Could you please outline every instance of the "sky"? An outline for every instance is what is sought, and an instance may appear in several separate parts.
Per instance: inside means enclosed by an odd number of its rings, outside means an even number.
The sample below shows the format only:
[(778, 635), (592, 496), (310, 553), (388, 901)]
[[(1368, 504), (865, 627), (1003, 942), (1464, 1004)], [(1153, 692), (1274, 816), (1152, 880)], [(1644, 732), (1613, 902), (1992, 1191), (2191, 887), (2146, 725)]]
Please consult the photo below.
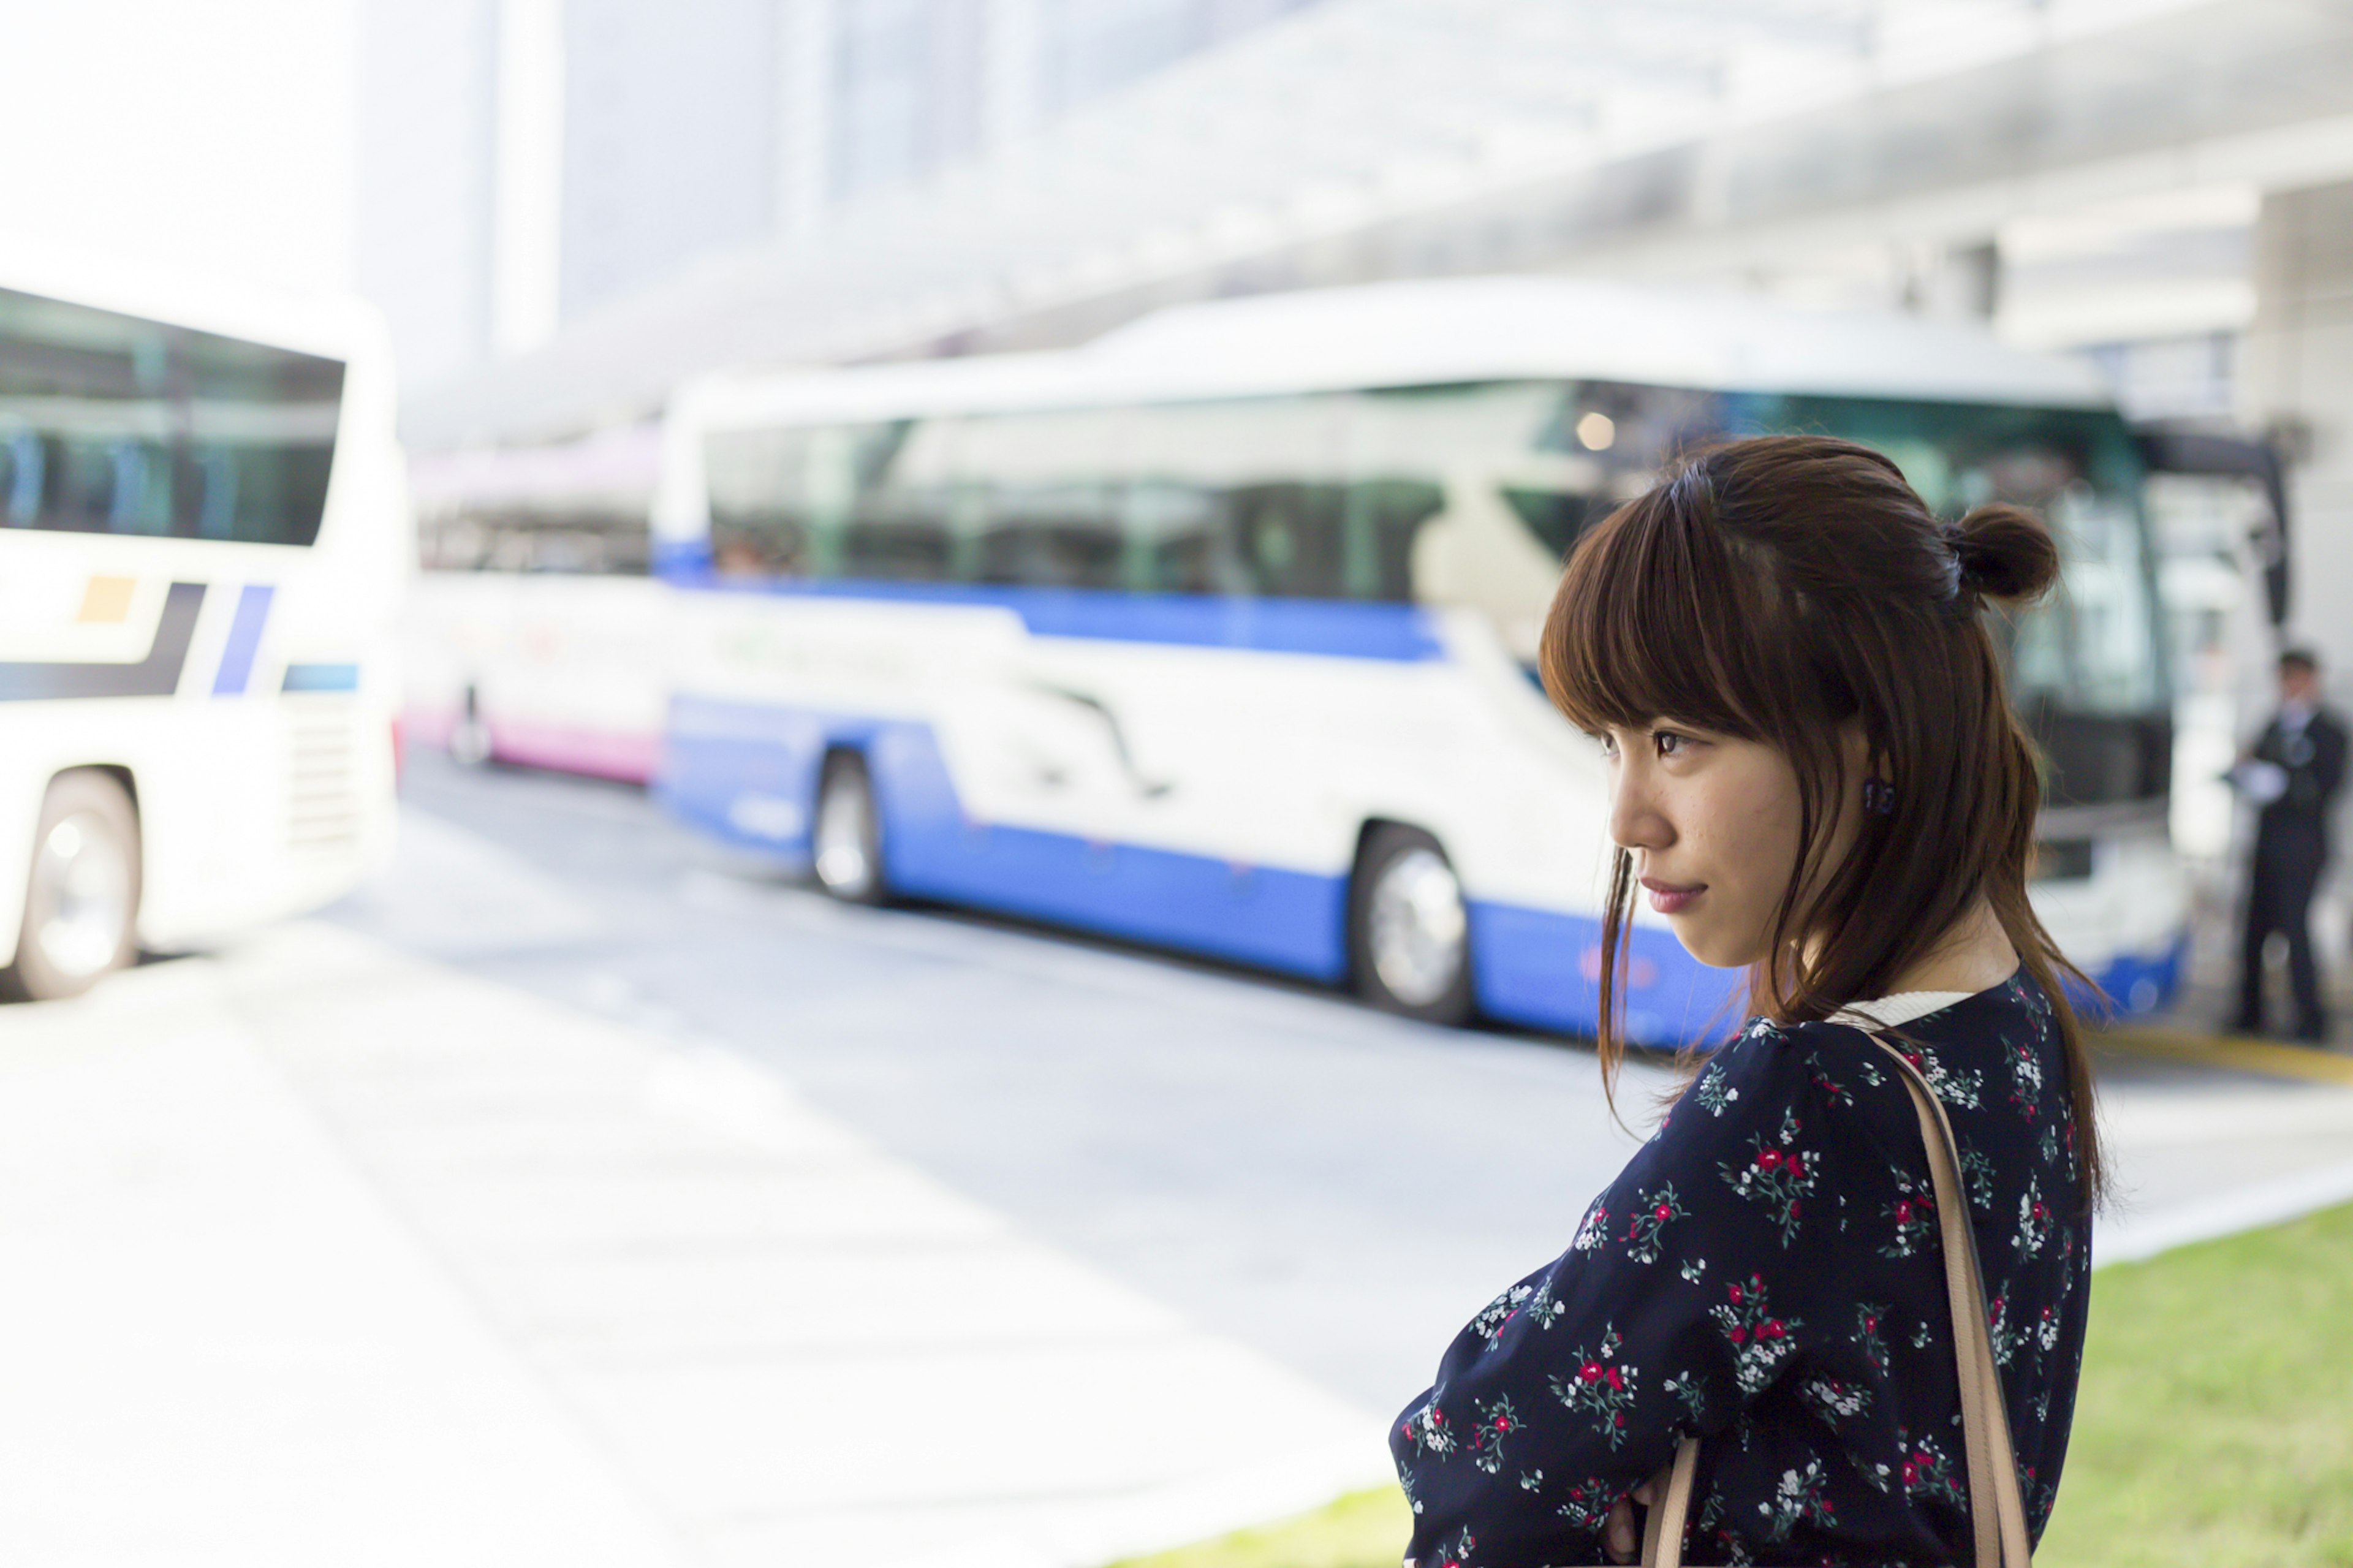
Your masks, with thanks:
[(354, 0), (0, 0), (0, 145), (9, 149), (8, 202), (0, 206), (0, 245), (111, 257), (300, 289), (347, 289), (353, 281)]

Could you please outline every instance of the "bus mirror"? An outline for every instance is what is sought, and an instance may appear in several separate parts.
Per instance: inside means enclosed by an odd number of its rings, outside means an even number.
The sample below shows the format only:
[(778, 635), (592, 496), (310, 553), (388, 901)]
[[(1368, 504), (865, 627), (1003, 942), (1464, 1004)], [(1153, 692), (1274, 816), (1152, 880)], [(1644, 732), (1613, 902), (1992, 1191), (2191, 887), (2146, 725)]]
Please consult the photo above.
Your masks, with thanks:
[(2147, 467), (2154, 472), (2250, 478), (2261, 485), (2269, 511), (2269, 521), (2256, 535), (2256, 548), (2262, 563), (2268, 617), (2275, 628), (2285, 623), (2291, 599), (2290, 515), (2285, 483), (2286, 464), (2279, 445), (2274, 441), (2158, 425), (2139, 427), (2135, 434)]

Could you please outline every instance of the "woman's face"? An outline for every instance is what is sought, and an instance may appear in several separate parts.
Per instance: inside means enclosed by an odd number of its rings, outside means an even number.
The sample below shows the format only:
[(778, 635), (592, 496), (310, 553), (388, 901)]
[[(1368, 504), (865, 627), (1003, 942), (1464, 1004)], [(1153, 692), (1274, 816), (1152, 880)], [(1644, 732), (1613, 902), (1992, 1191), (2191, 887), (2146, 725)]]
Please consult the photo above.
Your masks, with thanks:
[[(1776, 910), (1795, 872), (1801, 804), (1797, 773), (1785, 754), (1771, 747), (1662, 718), (1640, 728), (1611, 727), (1603, 737), (1611, 788), (1610, 837), (1632, 856), (1643, 899), (1667, 921), (1684, 947), (1702, 963), (1717, 967), (1746, 966), (1764, 957)], [(1823, 865), (1841, 864), (1859, 828), (1855, 810), (1839, 812)]]

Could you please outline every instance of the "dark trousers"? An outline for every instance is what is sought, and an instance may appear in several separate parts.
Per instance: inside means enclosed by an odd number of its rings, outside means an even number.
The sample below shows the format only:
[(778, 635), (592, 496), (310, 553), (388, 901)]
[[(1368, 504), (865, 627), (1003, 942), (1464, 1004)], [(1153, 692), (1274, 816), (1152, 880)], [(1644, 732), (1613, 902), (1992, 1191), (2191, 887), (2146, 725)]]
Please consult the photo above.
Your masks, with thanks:
[(2261, 836), (2258, 840), (2246, 905), (2238, 1027), (2244, 1032), (2261, 1032), (2264, 1026), (2263, 998), (2263, 949), (2269, 936), (2276, 931), (2287, 940), (2290, 978), (2296, 1013), (2295, 1032), (2298, 1038), (2317, 1041), (2327, 1037), (2327, 1026), (2309, 922), (2309, 911), (2326, 858), (2325, 843), (2303, 843), (2301, 836)]

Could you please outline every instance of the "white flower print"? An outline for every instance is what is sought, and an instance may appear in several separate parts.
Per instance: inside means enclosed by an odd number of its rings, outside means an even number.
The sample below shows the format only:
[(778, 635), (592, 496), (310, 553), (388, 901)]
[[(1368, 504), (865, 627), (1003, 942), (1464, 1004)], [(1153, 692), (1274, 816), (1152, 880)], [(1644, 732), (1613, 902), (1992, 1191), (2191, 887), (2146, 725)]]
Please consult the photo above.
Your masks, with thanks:
[(1995, 1298), (1988, 1309), (1989, 1334), (1997, 1364), (2006, 1367), (2010, 1363), (2018, 1348), (2028, 1338), (2025, 1331), (2011, 1326), (2009, 1321), (2009, 1303), (2007, 1294)]
[(2012, 1043), (2008, 1044), (2008, 1056), (2013, 1086), (2010, 1099), (2030, 1122), (2036, 1118), (2043, 1084), (2042, 1066), (2033, 1043)]
[(1509, 1289), (1482, 1310), (1468, 1326), (1468, 1331), (1486, 1342), (1488, 1350), (1494, 1350), (1502, 1328), (1534, 1293), (1534, 1288), (1525, 1284), (1517, 1284)]
[(1980, 1107), (1983, 1081), (1983, 1071), (1973, 1070), (1964, 1073), (1947, 1068), (1930, 1047), (1909, 1041), (1891, 1041), (1900, 1054), (1919, 1071), (1937, 1098), (1950, 1108), (1975, 1110)]
[(1868, 1387), (1849, 1384), (1829, 1376), (1815, 1376), (1799, 1384), (1799, 1395), (1827, 1420), (1835, 1425), (1839, 1420), (1858, 1415), (1870, 1406), (1872, 1396)]
[(1604, 1246), (1607, 1240), (1609, 1215), (1606, 1205), (1601, 1198), (1597, 1197), (1588, 1210), (1572, 1241), (1572, 1249), (1581, 1252), (1593, 1251)]
[(1772, 1500), (1757, 1504), (1758, 1511), (1767, 1517), (1767, 1538), (1776, 1541), (1787, 1540), (1798, 1523), (1835, 1524), (1835, 1511), (1824, 1494), (1826, 1480), (1819, 1460), (1810, 1460), (1803, 1470), (1785, 1470)]
[(2011, 1239), (2012, 1249), (2026, 1258), (2041, 1255), (2052, 1234), (2053, 1216), (2042, 1196), (2038, 1181), (2031, 1176), (2020, 1200), (2018, 1227)]
[(1431, 1398), (1409, 1415), (1401, 1429), (1415, 1451), (1442, 1457), (1456, 1450), (1457, 1442), (1435, 1400)]

